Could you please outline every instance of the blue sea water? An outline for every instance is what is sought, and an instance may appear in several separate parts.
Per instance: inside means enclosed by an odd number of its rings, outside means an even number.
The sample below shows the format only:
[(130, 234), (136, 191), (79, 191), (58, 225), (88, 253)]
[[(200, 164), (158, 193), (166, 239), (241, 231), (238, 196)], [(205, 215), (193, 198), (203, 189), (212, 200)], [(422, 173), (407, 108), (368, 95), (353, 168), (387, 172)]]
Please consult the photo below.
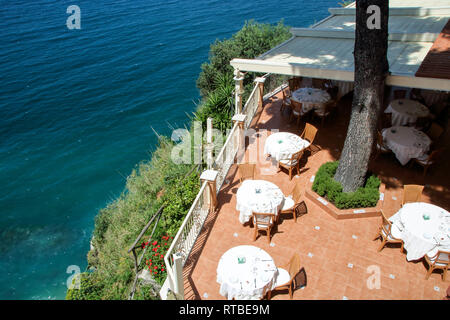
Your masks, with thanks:
[[(259, 22), (276, 23), (283, 18), (287, 26), (306, 27), (328, 16), (327, 8), (338, 6), (338, 0), (285, 0), (281, 1), (215, 0), (133, 0), (97, 1), (75, 0), (6, 0), (0, 2), (0, 166), (0, 299), (65, 299), (68, 266), (76, 265), (83, 271), (86, 267), (86, 257), (97, 211), (122, 193), (125, 183), (125, 178), (139, 161), (148, 159), (157, 139), (152, 129), (169, 136), (172, 127), (182, 127), (188, 120), (186, 114), (193, 111), (200, 95), (195, 85), (202, 64), (208, 57), (209, 46), (217, 39), (227, 38), (240, 29), (246, 20), (253, 19)], [(81, 30), (70, 30), (66, 27), (67, 7), (77, 4), (81, 10)]]

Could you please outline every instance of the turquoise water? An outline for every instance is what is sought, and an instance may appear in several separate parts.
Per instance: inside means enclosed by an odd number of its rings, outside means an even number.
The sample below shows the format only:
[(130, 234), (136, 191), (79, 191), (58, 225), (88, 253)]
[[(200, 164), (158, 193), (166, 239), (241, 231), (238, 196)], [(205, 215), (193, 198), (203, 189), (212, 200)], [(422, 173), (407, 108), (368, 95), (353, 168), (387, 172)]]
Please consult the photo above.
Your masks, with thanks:
[[(202, 62), (207, 60), (210, 43), (229, 37), (243, 26), (245, 20), (254, 19), (260, 22), (277, 23), (282, 17), (289, 26), (306, 27), (326, 17), (328, 8), (337, 6), (337, 0), (298, 1), (245, 1), (241, 0), (221, 1), (210, 0), (180, 1), (143, 0), (95, 1), (18, 0), (14, 1), (0, 1), (0, 152), (0, 271), (0, 299), (61, 299), (65, 297), (68, 265), (78, 265), (82, 271), (86, 268), (86, 257), (97, 211), (122, 193), (126, 177), (138, 162), (148, 158), (157, 141), (152, 127), (159, 133), (170, 134), (170, 127), (182, 127), (188, 120), (186, 113), (192, 112), (199, 97), (195, 83)], [(74, 4), (81, 8), (81, 30), (67, 30), (67, 7)]]

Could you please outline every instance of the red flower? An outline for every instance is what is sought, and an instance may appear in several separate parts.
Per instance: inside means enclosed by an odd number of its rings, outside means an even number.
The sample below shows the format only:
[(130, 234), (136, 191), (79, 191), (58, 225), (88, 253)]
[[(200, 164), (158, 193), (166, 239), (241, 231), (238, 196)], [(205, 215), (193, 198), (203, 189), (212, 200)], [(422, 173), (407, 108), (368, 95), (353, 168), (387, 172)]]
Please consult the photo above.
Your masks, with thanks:
[(152, 244), (154, 247), (157, 243), (157, 242), (156, 239)]
[(164, 268), (161, 268), (161, 271), (165, 271)]
[(162, 254), (159, 256), (162, 258), (164, 258), (164, 255)]
[(167, 246), (167, 243), (164, 243), (165, 246)]

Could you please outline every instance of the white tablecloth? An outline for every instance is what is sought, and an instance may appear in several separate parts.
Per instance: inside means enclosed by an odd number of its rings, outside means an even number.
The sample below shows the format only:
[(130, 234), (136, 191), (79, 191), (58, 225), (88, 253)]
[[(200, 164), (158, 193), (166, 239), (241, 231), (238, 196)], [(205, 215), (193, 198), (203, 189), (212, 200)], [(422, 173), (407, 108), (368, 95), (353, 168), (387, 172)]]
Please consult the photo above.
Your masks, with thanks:
[(386, 146), (392, 150), (401, 164), (404, 165), (408, 163), (410, 159), (419, 157), (428, 152), (432, 140), (424, 133), (412, 127), (395, 126), (393, 127), (384, 129), (382, 133)]
[(302, 139), (298, 136), (294, 134), (286, 132), (279, 132), (270, 135), (266, 140), (264, 147), (264, 154), (269, 154), (278, 161), (284, 159), (290, 159), (293, 154), (309, 146), (310, 142), (306, 140)]
[(292, 93), (291, 99), (298, 102), (302, 103), (302, 109), (303, 113), (309, 112), (309, 111), (314, 109), (319, 110), (324, 110), (324, 104), (331, 99), (330, 95), (324, 90), (316, 88), (300, 88)]
[(282, 207), (284, 203), (284, 196), (279, 187), (269, 181), (261, 180), (245, 180), (239, 188), (236, 195), (237, 199), (236, 209), (240, 211), (239, 220), (243, 225), (246, 222), (250, 221), (253, 212), (262, 213), (271, 213), (278, 214), (278, 212)]
[[(394, 215), (390, 219), (395, 227), (392, 232), (394, 237), (404, 240), (404, 247), (407, 251), (407, 261), (420, 259), (426, 254), (430, 252), (439, 250), (450, 251), (450, 213), (440, 207), (427, 203), (417, 202), (415, 203), (407, 203)], [(429, 215), (429, 220), (424, 220), (424, 215)]]
[(416, 101), (407, 99), (399, 99), (391, 101), (391, 102), (384, 112), (387, 113), (392, 113), (392, 126), (401, 126), (415, 123), (419, 117), (426, 117), (430, 115), (429, 109), (427, 107)]
[[(224, 296), (228, 299), (247, 300), (260, 299), (270, 290), (275, 286), (278, 271), (272, 258), (268, 253), (258, 247), (246, 245), (242, 245), (230, 249), (223, 254), (219, 262), (217, 270), (217, 281), (220, 285), (220, 294)], [(245, 263), (239, 263), (239, 259), (245, 258)]]

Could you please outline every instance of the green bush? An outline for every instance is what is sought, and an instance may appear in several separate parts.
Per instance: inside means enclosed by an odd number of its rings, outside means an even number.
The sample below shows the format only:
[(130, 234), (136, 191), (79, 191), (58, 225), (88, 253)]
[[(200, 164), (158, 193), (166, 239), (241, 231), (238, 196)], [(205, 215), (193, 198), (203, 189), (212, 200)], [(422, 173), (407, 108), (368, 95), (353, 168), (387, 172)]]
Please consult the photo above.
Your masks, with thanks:
[[(229, 39), (221, 41), (217, 40), (210, 46), (209, 61), (202, 64), (201, 69), (202, 70), (197, 81), (197, 86), (200, 90), (201, 95), (204, 97), (217, 88), (217, 84), (216, 79), (218, 74), (233, 74), (233, 69), (229, 62), (234, 58), (242, 58), (253, 59), (291, 37), (288, 27), (281, 21), (276, 25), (266, 24), (261, 24), (251, 20), (246, 22), (242, 29), (236, 33)], [(247, 74), (244, 84), (252, 84), (253, 75)]]
[(336, 172), (339, 162), (335, 161), (333, 162), (328, 162), (322, 165), (317, 172), (312, 188), (312, 190), (321, 196), (324, 197), (332, 203), (339, 209), (361, 208), (372, 207), (376, 206), (379, 199), (379, 193), (380, 179), (373, 175), (369, 176), (364, 187), (359, 188), (354, 192), (345, 193), (340, 183), (334, 180), (334, 176)]

